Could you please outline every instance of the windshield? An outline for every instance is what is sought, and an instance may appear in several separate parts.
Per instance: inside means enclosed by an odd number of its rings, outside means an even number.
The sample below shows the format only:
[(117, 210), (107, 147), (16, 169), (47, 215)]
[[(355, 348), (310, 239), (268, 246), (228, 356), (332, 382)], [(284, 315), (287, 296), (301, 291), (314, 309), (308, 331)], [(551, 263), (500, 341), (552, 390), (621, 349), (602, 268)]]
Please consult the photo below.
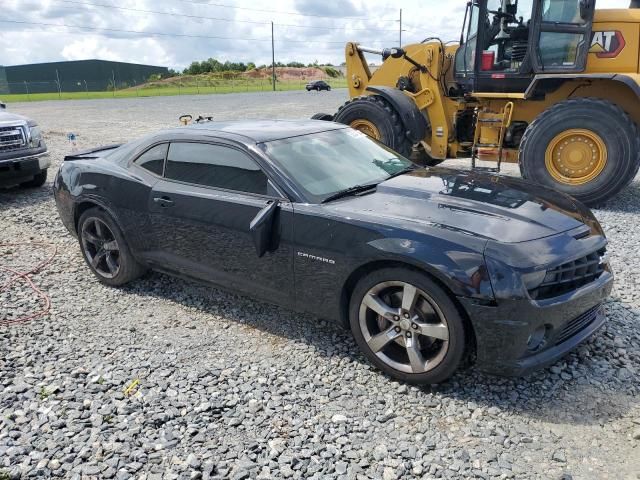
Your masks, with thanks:
[(411, 161), (353, 129), (345, 128), (264, 143), (259, 145), (265, 152), (300, 188), (309, 201), (318, 203), (337, 192), (356, 186), (378, 183), (414, 165)]

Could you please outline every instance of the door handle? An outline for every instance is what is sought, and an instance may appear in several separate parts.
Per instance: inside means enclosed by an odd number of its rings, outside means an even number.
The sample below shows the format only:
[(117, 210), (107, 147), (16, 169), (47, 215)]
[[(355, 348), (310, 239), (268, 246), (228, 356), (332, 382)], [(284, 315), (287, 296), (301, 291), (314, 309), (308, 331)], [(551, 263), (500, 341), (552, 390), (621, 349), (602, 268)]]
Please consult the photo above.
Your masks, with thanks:
[(161, 196), (163, 197), (155, 197), (153, 198), (154, 202), (159, 204), (163, 207), (173, 206), (174, 202), (174, 201), (170, 199), (170, 198), (166, 196)]

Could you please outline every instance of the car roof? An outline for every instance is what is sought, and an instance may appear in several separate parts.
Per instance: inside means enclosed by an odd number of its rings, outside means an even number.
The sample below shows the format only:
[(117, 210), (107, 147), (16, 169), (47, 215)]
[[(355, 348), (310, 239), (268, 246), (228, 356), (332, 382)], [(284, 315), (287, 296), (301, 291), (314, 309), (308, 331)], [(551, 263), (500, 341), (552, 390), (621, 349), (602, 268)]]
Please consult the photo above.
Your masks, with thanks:
[(174, 129), (164, 133), (199, 134), (206, 136), (213, 134), (218, 137), (242, 141), (246, 143), (260, 143), (316, 133), (347, 128), (346, 125), (320, 120), (242, 120), (244, 121), (213, 122), (196, 123)]

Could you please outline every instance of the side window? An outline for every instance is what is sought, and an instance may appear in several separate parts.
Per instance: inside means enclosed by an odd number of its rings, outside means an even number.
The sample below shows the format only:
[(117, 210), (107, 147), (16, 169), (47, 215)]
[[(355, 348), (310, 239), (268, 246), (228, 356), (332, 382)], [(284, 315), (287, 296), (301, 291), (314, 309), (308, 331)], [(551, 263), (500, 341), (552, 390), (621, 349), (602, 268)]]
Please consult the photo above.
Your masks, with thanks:
[(479, 13), (479, 7), (475, 4), (471, 6), (466, 26), (467, 30), (465, 33), (465, 40), (464, 44), (460, 46), (455, 56), (455, 69), (458, 74), (462, 74), (468, 72), (473, 72), (475, 64), (475, 55), (477, 40)]
[(163, 172), (163, 167), (168, 145), (169, 144), (161, 144), (155, 146), (148, 150), (136, 159), (134, 163), (143, 168), (157, 175), (162, 176)]
[(555, 22), (577, 24), (584, 23), (582, 18), (580, 16), (580, 0), (543, 0), (542, 11), (542, 20), (545, 22)]
[(267, 195), (267, 177), (257, 164), (243, 152), (230, 147), (200, 143), (177, 142), (170, 144), (165, 170), (165, 178), (206, 186), (259, 194)]
[(555, 71), (582, 71), (585, 67), (593, 17), (593, 2), (582, 0), (540, 0), (538, 17), (540, 22), (539, 31), (537, 57), (534, 64), (535, 72), (548, 70)]

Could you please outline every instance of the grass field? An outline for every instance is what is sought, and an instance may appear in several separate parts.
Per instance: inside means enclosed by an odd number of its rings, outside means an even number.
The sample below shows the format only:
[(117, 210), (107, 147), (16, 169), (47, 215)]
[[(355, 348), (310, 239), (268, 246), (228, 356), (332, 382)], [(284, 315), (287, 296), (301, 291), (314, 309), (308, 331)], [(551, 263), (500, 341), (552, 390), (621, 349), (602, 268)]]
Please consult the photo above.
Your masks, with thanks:
[[(182, 84), (175, 82), (168, 85), (153, 84), (111, 91), (77, 91), (69, 92), (4, 94), (0, 97), (5, 103), (52, 100), (119, 98), (166, 96), (232, 93), (266, 91), (272, 91), (271, 82), (267, 79), (258, 79), (242, 78), (240, 79), (226, 79), (213, 82), (204, 82), (200, 84), (189, 81)], [(307, 82), (303, 80), (281, 80), (276, 82), (276, 91), (282, 91), (304, 89)], [(345, 78), (325, 79), (333, 88), (347, 88), (347, 83)]]

